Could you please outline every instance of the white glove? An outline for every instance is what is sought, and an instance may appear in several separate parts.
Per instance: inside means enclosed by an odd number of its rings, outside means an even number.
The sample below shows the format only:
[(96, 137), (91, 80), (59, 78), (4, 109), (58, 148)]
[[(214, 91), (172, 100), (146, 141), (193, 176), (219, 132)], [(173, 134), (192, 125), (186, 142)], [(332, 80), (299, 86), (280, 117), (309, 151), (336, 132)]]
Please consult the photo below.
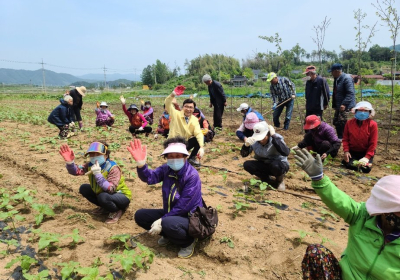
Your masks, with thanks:
[(126, 100), (121, 94), (120, 99), (121, 103), (124, 104), (126, 103)]
[(69, 125), (69, 127), (75, 127), (75, 123), (73, 122), (72, 121)]
[(268, 125), (269, 131), (271, 136), (273, 136), (275, 134), (275, 130), (273, 126), (272, 125)]
[(172, 90), (171, 96), (174, 97), (176, 96), (176, 93), (173, 91)]
[(204, 149), (205, 148), (201, 147), (198, 152), (198, 154), (197, 154), (199, 158), (202, 158), (203, 157), (205, 152), (204, 153)]
[(92, 164), (91, 170), (93, 174), (93, 175), (100, 174), (101, 172), (101, 168), (98, 162), (96, 160), (96, 162), (93, 166)]
[(295, 150), (299, 149), (300, 148), (296, 145), (297, 146), (295, 146), (290, 149)]
[(162, 230), (162, 226), (161, 225), (162, 220), (161, 218), (157, 220), (151, 225), (151, 228), (148, 233), (152, 235), (158, 235), (160, 234)]
[(245, 146), (248, 147), (256, 143), (256, 140), (254, 138), (250, 137), (249, 137), (246, 139)]
[(154, 137), (154, 139), (158, 139), (158, 134), (155, 134)]
[(139, 127), (138, 129), (139, 131), (143, 131), (143, 127)]
[(358, 162), (362, 165), (365, 166), (369, 164), (369, 159), (365, 157), (361, 158)]
[(296, 95), (294, 94), (292, 94), (291, 98), (294, 99), (295, 99)]

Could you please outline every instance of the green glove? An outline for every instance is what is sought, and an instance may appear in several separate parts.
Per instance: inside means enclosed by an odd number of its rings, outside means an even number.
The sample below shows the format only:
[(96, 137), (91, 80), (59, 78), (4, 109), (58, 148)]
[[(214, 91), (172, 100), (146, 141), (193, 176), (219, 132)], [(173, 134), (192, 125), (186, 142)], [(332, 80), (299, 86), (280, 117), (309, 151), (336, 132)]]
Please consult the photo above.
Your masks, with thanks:
[(299, 150), (294, 150), (296, 154), (295, 156), (296, 162), (296, 164), (300, 167), (309, 175), (312, 180), (317, 181), (323, 178), (323, 166), (322, 161), (319, 154), (318, 153), (315, 159), (306, 149), (297, 149)]

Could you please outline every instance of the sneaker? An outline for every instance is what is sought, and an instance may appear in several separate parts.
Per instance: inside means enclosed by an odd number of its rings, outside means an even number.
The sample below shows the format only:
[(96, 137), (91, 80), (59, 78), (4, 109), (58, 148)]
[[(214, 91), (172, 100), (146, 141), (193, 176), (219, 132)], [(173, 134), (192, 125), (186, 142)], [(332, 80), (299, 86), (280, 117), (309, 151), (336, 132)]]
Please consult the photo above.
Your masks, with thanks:
[(280, 191), (285, 191), (286, 187), (284, 182), (283, 181), (278, 185), (277, 190)]
[(185, 248), (181, 248), (179, 252), (178, 253), (178, 257), (181, 258), (189, 258), (193, 255), (197, 239), (192, 244)]
[(95, 215), (108, 214), (108, 211), (105, 209), (101, 207), (97, 207), (97, 208), (91, 211), (91, 213)]
[(165, 246), (170, 243), (169, 239), (166, 238), (162, 236), (158, 241), (159, 242), (157, 242), (159, 246)]
[(108, 219), (104, 222), (107, 224), (112, 224), (117, 223), (121, 216), (122, 216), (123, 212), (122, 210), (118, 210), (117, 212), (111, 212), (108, 217)]
[(189, 158), (188, 162), (193, 166), (200, 166), (200, 160), (199, 162), (198, 158), (194, 157), (195, 158)]

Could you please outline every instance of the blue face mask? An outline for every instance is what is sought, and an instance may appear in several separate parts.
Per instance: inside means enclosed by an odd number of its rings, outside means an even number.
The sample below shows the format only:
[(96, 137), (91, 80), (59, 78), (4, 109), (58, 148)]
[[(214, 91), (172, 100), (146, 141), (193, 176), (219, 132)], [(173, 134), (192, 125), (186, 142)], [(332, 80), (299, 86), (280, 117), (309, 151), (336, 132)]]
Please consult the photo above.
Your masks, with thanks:
[(169, 114), (164, 114), (164, 116), (168, 121), (169, 117)]
[(177, 171), (178, 171), (184, 166), (185, 162), (184, 158), (179, 158), (177, 159), (167, 159), (167, 164), (172, 170)]
[(99, 155), (101, 156), (91, 157), (90, 158), (90, 162), (93, 164), (97, 163), (95, 162), (97, 161), (100, 166), (107, 160), (105, 159), (104, 155)]
[(358, 120), (362, 121), (368, 119), (370, 114), (367, 110), (367, 112), (359, 111), (357, 111), (355, 114), (355, 118)]

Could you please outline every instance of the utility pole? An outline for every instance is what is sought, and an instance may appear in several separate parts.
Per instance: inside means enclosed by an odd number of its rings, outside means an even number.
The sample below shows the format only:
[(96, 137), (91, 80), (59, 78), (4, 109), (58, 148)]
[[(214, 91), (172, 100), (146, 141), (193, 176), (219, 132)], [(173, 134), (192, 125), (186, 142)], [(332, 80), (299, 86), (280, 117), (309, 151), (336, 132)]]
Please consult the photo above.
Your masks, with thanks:
[(104, 71), (104, 88), (106, 88), (106, 71), (105, 64), (103, 69)]
[(45, 94), (46, 94), (46, 90), (45, 77), (45, 73), (43, 60), (43, 58), (41, 63), (42, 65), (43, 82), (43, 89)]

